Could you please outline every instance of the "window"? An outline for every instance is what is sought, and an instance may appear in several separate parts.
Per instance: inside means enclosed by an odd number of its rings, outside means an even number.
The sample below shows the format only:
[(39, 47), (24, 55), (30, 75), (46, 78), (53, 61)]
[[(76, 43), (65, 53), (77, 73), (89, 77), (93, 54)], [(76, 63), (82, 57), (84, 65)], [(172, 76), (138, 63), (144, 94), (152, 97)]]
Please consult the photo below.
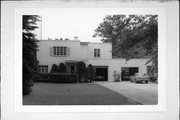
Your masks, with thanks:
[(48, 73), (48, 65), (39, 65), (38, 68), (38, 72), (41, 73)]
[(70, 47), (60, 46), (54, 46), (50, 47), (50, 56), (55, 57), (66, 57), (70, 56)]
[(67, 54), (67, 47), (55, 46), (53, 48), (53, 56), (66, 56)]
[(100, 57), (100, 49), (94, 49), (94, 57)]

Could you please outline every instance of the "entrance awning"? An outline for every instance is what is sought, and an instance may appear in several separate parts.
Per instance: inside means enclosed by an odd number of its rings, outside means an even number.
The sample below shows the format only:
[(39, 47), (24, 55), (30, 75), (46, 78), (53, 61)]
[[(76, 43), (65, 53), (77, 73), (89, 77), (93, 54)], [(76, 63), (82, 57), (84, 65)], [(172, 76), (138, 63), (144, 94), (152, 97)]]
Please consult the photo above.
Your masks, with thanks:
[(74, 65), (79, 61), (77, 60), (65, 60), (65, 64), (68, 64), (73, 65), (74, 63)]

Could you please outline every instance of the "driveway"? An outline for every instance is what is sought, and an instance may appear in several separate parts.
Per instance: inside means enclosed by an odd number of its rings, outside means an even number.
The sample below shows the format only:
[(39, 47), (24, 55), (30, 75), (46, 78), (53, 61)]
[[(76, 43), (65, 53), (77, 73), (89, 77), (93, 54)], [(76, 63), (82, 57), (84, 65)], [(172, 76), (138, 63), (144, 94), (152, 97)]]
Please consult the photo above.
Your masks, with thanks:
[(138, 103), (128, 98), (123, 95), (116, 92), (100, 85), (92, 83), (80, 83), (68, 84), (48, 83), (34, 83), (34, 86), (32, 86), (32, 92), (28, 95), (23, 96), (23, 105), (137, 105)]
[(135, 101), (144, 105), (156, 105), (158, 102), (158, 84), (149, 82), (148, 84), (142, 84), (132, 83), (128, 81), (125, 81), (121, 82), (95, 82), (95, 84), (101, 85), (120, 94), (121, 94)]

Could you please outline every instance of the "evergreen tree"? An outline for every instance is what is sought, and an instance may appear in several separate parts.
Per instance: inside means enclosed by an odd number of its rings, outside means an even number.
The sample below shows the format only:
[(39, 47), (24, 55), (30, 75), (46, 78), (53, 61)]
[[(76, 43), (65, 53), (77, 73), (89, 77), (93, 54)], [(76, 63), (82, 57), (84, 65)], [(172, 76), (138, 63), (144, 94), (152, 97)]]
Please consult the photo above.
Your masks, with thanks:
[(51, 73), (58, 73), (59, 70), (57, 65), (55, 64), (53, 64), (51, 69), (50, 72)]
[(87, 70), (86, 69), (86, 64), (82, 61), (81, 61), (77, 63), (77, 72), (79, 75), (79, 77), (80, 81), (86, 77)]
[(60, 63), (58, 67), (58, 71), (61, 73), (65, 73), (66, 71), (66, 65), (64, 63)]
[(33, 82), (33, 78), (36, 76), (37, 72), (37, 60), (36, 56), (37, 46), (36, 42), (37, 40), (35, 38), (35, 34), (33, 34), (33, 32), (37, 27), (38, 29), (37, 24), (36, 22), (40, 20), (39, 19), (40, 17), (36, 15), (23, 15), (23, 22), (22, 31), (23, 47), (23, 95), (27, 94), (31, 92), (31, 87)]
[(87, 77), (90, 81), (90, 82), (94, 81), (95, 76), (95, 72), (92, 65), (90, 64), (89, 63), (87, 70)]

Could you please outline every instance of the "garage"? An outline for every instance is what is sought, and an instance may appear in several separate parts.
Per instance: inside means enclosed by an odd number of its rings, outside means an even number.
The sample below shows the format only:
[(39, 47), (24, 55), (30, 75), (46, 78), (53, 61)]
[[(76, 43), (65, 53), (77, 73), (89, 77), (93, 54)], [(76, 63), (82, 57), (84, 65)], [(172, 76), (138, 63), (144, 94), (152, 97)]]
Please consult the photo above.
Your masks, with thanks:
[(129, 81), (130, 80), (130, 76), (132, 76), (136, 73), (138, 73), (139, 69), (138, 67), (121, 67), (121, 73), (123, 82), (124, 81)]
[(95, 81), (108, 81), (108, 66), (94, 66), (95, 74)]

